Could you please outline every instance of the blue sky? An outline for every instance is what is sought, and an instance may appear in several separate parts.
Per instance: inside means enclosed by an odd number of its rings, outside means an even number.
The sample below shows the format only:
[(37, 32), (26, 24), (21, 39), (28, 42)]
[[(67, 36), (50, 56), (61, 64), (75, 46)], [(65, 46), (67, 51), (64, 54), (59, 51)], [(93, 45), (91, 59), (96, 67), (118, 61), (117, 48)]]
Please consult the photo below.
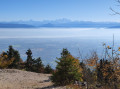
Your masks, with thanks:
[(114, 13), (109, 9), (111, 7), (119, 11), (120, 7), (115, 6), (118, 5), (116, 1), (115, 3), (115, 0), (0, 0), (0, 21), (8, 21), (29, 20), (33, 20), (37, 21), (44, 20), (53, 20), (60, 19), (64, 18), (72, 20), (87, 21), (114, 21), (120, 22), (120, 16), (118, 15), (109, 15)]

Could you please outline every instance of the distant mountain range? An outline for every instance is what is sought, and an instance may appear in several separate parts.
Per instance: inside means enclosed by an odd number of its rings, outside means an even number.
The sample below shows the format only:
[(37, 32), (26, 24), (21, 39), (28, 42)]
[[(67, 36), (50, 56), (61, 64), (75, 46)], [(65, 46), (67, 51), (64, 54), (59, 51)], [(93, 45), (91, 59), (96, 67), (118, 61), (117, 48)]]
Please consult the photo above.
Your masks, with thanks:
[(0, 28), (39, 28), (43, 27), (50, 28), (120, 28), (120, 23), (118, 22), (98, 22), (84, 21), (73, 21), (66, 19), (59, 19), (61, 20), (48, 21), (50, 20), (40, 21), (31, 21), (33, 20), (27, 21), (21, 21), (7, 22), (0, 22)]
[(30, 25), (26, 24), (22, 24), (14, 23), (8, 22), (10, 23), (0, 23), (0, 28), (34, 28), (35, 26)]

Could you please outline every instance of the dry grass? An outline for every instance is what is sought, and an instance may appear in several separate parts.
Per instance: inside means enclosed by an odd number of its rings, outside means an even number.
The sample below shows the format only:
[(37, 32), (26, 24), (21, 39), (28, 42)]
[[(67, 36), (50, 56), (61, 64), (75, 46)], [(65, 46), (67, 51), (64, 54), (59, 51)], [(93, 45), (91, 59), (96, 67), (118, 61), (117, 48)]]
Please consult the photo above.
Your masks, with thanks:
[(64, 87), (54, 87), (52, 82), (51, 82), (49, 78), (51, 75), (52, 74), (47, 74), (37, 73), (29, 72), (20, 70), (12, 69), (3, 69), (1, 70), (0, 71), (0, 89), (54, 89), (52, 88), (57, 89), (64, 89)]

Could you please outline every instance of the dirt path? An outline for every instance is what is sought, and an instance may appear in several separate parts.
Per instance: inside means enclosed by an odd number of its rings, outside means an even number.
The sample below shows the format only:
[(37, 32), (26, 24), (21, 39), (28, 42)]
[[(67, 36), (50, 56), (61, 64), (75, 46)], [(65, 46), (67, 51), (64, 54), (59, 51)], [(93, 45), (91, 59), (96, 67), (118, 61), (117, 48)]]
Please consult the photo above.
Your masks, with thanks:
[(62, 87), (56, 87), (56, 88), (54, 87), (52, 82), (51, 82), (49, 78), (51, 75), (49, 74), (36, 73), (24, 71), (13, 69), (2, 69), (4, 70), (0, 70), (0, 89), (66, 89)]

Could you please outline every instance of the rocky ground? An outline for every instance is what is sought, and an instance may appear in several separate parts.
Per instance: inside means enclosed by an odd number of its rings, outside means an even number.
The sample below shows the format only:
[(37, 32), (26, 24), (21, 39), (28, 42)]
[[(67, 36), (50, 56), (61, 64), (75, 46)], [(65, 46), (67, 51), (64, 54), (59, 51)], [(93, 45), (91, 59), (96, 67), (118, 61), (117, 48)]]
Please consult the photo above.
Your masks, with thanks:
[(49, 78), (51, 75), (49, 74), (45, 74), (39, 73), (29, 72), (20, 70), (12, 69), (4, 69), (0, 70), (0, 89), (65, 89), (65, 87), (54, 87), (52, 82), (51, 82)]

